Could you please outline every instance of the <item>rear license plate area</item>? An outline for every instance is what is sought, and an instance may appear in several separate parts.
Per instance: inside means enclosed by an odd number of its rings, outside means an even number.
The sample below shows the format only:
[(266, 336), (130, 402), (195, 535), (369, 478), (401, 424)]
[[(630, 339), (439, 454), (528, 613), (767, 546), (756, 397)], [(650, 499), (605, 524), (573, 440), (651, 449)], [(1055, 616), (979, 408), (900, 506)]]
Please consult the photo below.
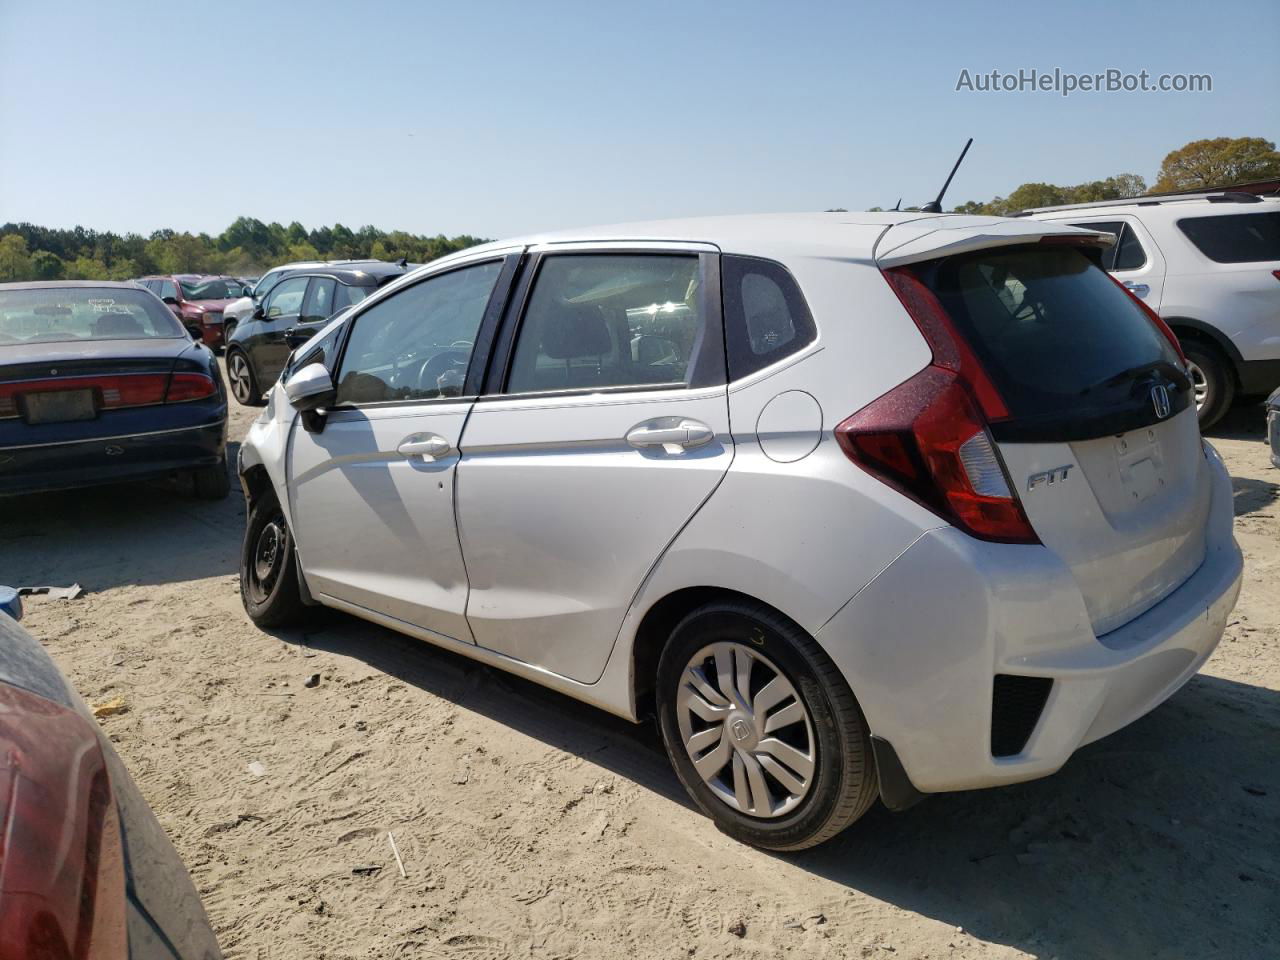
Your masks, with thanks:
[(22, 397), (25, 421), (29, 424), (37, 424), (91, 420), (97, 416), (92, 388), (77, 390), (30, 393)]

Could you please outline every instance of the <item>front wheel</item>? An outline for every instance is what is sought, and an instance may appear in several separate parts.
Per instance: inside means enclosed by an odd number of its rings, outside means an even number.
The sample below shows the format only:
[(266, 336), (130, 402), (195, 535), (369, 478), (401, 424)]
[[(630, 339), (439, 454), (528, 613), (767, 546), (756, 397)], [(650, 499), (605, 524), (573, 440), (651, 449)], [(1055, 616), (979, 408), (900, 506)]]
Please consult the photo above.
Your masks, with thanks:
[(1213, 347), (1196, 342), (1187, 342), (1183, 345), (1188, 364), (1201, 429), (1206, 430), (1218, 421), (1229, 409), (1235, 394), (1235, 386), (1227, 359), (1220, 351)]
[(780, 851), (805, 849), (830, 839), (865, 813), (876, 797), (878, 785), (867, 724), (843, 676), (817, 643), (792, 622), (761, 604), (728, 601), (709, 604), (690, 613), (674, 630), (659, 661), (656, 703), (663, 737), (676, 773), (698, 806), (727, 834), (753, 846)]
[(290, 531), (278, 501), (273, 492), (264, 492), (251, 506), (242, 547), (240, 569), (240, 586), (243, 605), (252, 622), (261, 627), (278, 627), (297, 623), (303, 618), (307, 609), (302, 601), (298, 578), (297, 562)]

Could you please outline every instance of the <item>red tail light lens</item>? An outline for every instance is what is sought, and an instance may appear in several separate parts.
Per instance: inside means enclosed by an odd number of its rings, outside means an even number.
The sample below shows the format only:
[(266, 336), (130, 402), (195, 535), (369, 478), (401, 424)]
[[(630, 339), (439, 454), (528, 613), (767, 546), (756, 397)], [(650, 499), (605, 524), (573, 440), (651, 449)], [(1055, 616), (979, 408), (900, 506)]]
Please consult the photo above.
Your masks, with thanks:
[(108, 770), (90, 724), (75, 712), (20, 689), (0, 684), (0, 867), (0, 956), (7, 958), (76, 958), (80, 960), (106, 960), (128, 956), (125, 865), (117, 810)]
[(94, 391), (97, 410), (112, 410), (194, 400), (214, 396), (217, 387), (211, 377), (203, 373), (181, 372), (172, 374), (162, 373), (127, 374), (52, 378), (0, 383), (0, 419), (18, 417), (20, 413), (19, 398), (33, 393), (90, 390)]
[(1039, 543), (1039, 539), (1013, 493), (975, 400), (956, 373), (934, 364), (837, 425), (836, 438), (847, 457), (874, 476), (974, 536), (986, 540), (1015, 543)]
[(208, 375), (197, 373), (174, 373), (171, 378), (166, 397), (166, 402), (181, 402), (205, 398), (213, 395), (217, 391), (214, 382)]

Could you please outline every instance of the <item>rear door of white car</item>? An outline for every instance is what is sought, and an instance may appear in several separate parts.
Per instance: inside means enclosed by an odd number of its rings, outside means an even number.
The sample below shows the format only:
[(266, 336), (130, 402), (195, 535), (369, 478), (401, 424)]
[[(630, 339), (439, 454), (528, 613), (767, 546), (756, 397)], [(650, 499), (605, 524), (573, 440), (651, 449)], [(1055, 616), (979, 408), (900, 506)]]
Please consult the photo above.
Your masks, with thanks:
[(689, 244), (630, 244), (610, 247), (555, 246), (535, 250), (514, 296), (485, 389), (466, 423), (458, 472), (457, 522), (471, 588), (466, 615), (477, 644), (582, 682), (599, 678), (628, 607), (655, 561), (720, 483), (734, 454), (729, 429), (717, 254), (713, 247)]
[(454, 519), (454, 481), (463, 426), (472, 407), (487, 353), (518, 257), (501, 255), (440, 271), (364, 306), (351, 320), (336, 368), (336, 400), (318, 431), (308, 430), (300, 417), (295, 420), (288, 458), (288, 479), (294, 532), (310, 588), (316, 593), (378, 613), (449, 638), (471, 641), (464, 614), (468, 586)]

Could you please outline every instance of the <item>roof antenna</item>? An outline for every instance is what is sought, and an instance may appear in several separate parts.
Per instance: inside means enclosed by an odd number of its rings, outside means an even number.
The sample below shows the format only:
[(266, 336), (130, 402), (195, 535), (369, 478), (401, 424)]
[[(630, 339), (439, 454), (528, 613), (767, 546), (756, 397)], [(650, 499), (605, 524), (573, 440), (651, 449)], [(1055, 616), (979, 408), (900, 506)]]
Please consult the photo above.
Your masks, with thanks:
[(901, 196), (897, 201), (892, 209), (892, 212), (900, 212)]
[(407, 255), (402, 257), (396, 261), (396, 265), (402, 268), (402, 269), (407, 267)]
[(941, 202), (951, 182), (973, 141), (971, 136), (967, 142), (947, 179), (935, 200), (927, 203), (920, 207), (920, 212), (937, 214), (943, 212)]

